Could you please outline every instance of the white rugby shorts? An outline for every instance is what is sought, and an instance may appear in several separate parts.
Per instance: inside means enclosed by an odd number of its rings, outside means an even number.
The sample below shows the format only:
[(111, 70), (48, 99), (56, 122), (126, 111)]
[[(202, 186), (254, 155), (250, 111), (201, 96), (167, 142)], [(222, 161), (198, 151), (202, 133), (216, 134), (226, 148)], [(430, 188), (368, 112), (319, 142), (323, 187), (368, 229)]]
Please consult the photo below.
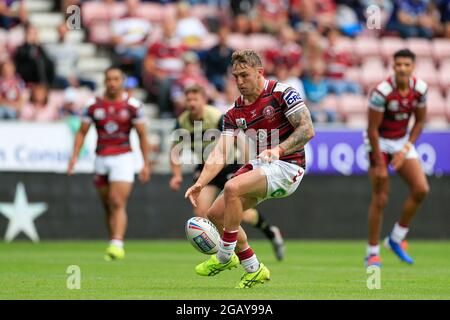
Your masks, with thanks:
[(106, 156), (101, 156), (97, 155), (94, 166), (96, 175), (104, 176), (108, 176), (108, 182), (118, 181), (125, 182), (134, 182), (135, 170), (135, 162), (134, 157), (132, 152), (128, 152), (123, 154)]

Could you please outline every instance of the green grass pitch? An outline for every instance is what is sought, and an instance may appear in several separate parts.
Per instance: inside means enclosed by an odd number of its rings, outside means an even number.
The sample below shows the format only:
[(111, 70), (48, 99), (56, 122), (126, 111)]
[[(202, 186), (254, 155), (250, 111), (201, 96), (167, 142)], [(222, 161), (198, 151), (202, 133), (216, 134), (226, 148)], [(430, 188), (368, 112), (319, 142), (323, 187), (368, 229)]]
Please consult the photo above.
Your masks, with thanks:
[[(270, 268), (272, 280), (263, 285), (247, 290), (233, 289), (242, 274), (242, 268), (226, 271), (214, 277), (199, 277), (192, 268), (207, 257), (194, 250), (187, 241), (127, 241), (126, 246), (126, 260), (118, 262), (104, 262), (103, 257), (106, 242), (94, 241), (67, 242), (63, 241), (43, 242), (35, 245), (27, 242), (0, 243), (0, 299), (168, 299), (172, 300), (211, 299), (354, 299), (450, 299), (450, 241), (418, 241), (411, 240), (409, 251), (415, 259), (415, 266), (404, 265), (387, 249), (382, 250), (383, 267), (381, 271), (381, 288), (369, 290), (367, 284), (368, 275), (363, 265), (365, 246), (364, 241), (287, 241), (287, 258), (282, 263), (275, 260), (268, 241), (255, 241), (251, 243), (261, 261)], [(67, 289), (68, 274), (66, 269), (71, 265), (78, 265), (81, 271), (81, 289)]]

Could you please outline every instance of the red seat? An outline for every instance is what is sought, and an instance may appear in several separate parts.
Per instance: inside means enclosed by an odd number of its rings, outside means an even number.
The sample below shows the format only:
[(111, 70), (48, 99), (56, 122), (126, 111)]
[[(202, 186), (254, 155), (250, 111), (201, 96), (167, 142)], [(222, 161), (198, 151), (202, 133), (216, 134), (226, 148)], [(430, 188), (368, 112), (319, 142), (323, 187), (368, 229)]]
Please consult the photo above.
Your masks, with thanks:
[(399, 50), (407, 48), (407, 44), (403, 39), (396, 37), (385, 37), (381, 39), (381, 52), (384, 59), (388, 61), (392, 60), (392, 57), (395, 52)]
[(366, 92), (372, 89), (374, 86), (388, 77), (388, 70), (386, 70), (381, 60), (377, 58), (369, 59), (364, 61), (361, 70), (361, 82), (364, 87)]
[(439, 86), (438, 70), (436, 70), (433, 60), (429, 59), (418, 59), (416, 63), (416, 67), (414, 73), (417, 77), (423, 80), (430, 86)]
[(365, 115), (367, 112), (367, 104), (366, 97), (361, 95), (349, 94), (344, 94), (338, 97), (338, 109), (343, 119), (347, 120), (349, 116), (358, 115)]
[(440, 61), (444, 59), (450, 58), (450, 40), (448, 39), (441, 39), (437, 38), (437, 39), (432, 40), (431, 46), (432, 50), (432, 54), (434, 58), (436, 61)]
[(361, 79), (362, 77), (361, 72), (361, 68), (357, 67), (350, 67), (352, 68), (348, 68), (345, 72), (345, 79), (351, 81), (358, 83), (361, 83)]
[(373, 37), (357, 37), (354, 42), (354, 49), (356, 54), (359, 58), (363, 59), (369, 56), (380, 56), (381, 52), (380, 43), (378, 39)]
[(153, 23), (158, 24), (162, 23), (163, 20), (170, 16), (174, 17), (176, 13), (176, 9), (174, 5), (163, 5), (156, 3), (141, 3), (139, 6), (138, 15), (146, 19)]
[(339, 113), (339, 106), (338, 99), (339, 99), (336, 95), (332, 94), (328, 94), (325, 98), (320, 104), (325, 109)]
[(193, 16), (198, 18), (202, 20), (206, 18), (214, 18), (218, 17), (220, 13), (218, 7), (216, 6), (204, 4), (196, 4), (198, 5), (193, 5), (190, 10), (190, 12)]
[(98, 21), (109, 21), (118, 18), (122, 16), (126, 13), (126, 7), (124, 3), (118, 3), (106, 4), (102, 2), (91, 1), (83, 3), (82, 10), (81, 8), (83, 23), (84, 25), (89, 27), (93, 22)]
[(432, 50), (431, 43), (429, 40), (420, 38), (409, 38), (407, 41), (407, 46), (410, 50), (414, 52), (417, 57), (431, 57), (432, 55)]
[(447, 97), (445, 105), (447, 121), (450, 123), (450, 90), (448, 90), (447, 93)]
[(428, 121), (433, 118), (437, 118), (444, 119), (447, 117), (446, 106), (446, 102), (439, 89), (435, 88), (431, 88), (428, 90), (427, 97), (427, 121)]
[(232, 33), (234, 34), (230, 34), (227, 41), (229, 46), (235, 50), (242, 50), (246, 48), (248, 48), (248, 38), (244, 35), (237, 33)]
[(344, 37), (340, 37), (338, 41), (337, 41), (335, 45), (338, 50), (340, 50), (348, 52), (355, 53), (355, 41), (350, 38)]
[(110, 44), (111, 40), (111, 32), (110, 25), (108, 22), (104, 21), (100, 21), (93, 23), (90, 28), (89, 41), (94, 43), (98, 45), (105, 45)]
[(278, 44), (277, 40), (273, 36), (266, 34), (253, 34), (248, 38), (247, 39), (247, 46), (257, 52), (264, 52), (267, 50), (278, 46)]
[(439, 83), (441, 87), (444, 91), (450, 89), (450, 59), (442, 61), (440, 66), (438, 75)]

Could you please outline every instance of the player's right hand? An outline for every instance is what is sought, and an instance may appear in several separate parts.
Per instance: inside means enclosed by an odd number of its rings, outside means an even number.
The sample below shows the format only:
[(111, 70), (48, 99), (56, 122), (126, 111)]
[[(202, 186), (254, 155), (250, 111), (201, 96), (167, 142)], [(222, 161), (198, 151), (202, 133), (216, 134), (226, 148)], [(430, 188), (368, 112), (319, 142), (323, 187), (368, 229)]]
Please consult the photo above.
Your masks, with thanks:
[(203, 187), (200, 183), (196, 183), (188, 189), (185, 194), (185, 199), (189, 198), (190, 201), (192, 205), (196, 208), (197, 206), (197, 200), (201, 191), (203, 188)]
[(69, 162), (67, 170), (67, 174), (70, 175), (74, 174), (73, 173), (73, 170), (77, 160), (75, 157), (72, 157)]
[(173, 175), (169, 183), (170, 188), (174, 191), (178, 191), (179, 190), (183, 180), (183, 176)]

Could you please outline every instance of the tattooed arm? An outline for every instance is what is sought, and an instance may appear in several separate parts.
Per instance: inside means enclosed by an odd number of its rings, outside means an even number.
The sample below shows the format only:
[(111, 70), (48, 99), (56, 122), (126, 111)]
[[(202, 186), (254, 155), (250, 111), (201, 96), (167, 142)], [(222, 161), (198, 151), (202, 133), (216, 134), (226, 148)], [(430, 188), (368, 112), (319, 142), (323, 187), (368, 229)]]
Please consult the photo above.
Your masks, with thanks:
[(305, 145), (306, 143), (314, 137), (315, 133), (312, 122), (311, 118), (310, 113), (307, 107), (303, 107), (298, 110), (294, 112), (287, 117), (292, 126), (295, 128), (294, 132), (284, 141), (276, 147), (272, 149), (268, 149), (262, 152), (258, 157), (262, 159), (265, 162), (271, 162), (285, 155), (291, 154), (295, 152)]
[(292, 114), (288, 116), (288, 120), (295, 129), (295, 130), (286, 140), (282, 142), (279, 146), (283, 151), (281, 152), (285, 155), (293, 153), (302, 147), (310, 140), (314, 137), (315, 133), (312, 122), (311, 118), (310, 113), (307, 107), (303, 107)]

